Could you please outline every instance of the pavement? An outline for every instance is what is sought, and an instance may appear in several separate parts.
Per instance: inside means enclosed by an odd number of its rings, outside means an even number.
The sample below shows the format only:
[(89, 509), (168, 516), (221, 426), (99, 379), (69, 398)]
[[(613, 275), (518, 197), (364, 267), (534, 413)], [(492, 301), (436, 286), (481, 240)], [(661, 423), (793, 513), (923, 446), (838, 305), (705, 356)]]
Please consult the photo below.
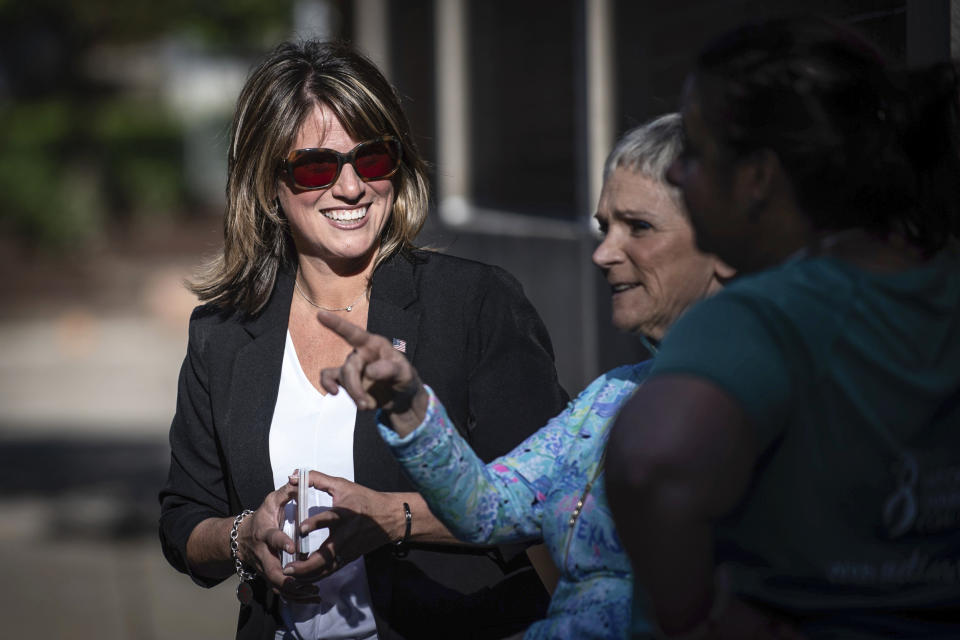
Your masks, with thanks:
[(177, 373), (186, 347), (187, 318), (196, 301), (181, 284), (200, 259), (200, 252), (150, 251), (150, 245), (103, 252), (72, 264), (62, 256), (29, 256), (4, 247), (0, 292), (0, 400), (0, 616), (0, 638), (193, 640), (234, 637), (236, 621), (235, 578), (207, 591), (170, 567), (163, 558), (156, 533), (159, 508), (156, 495), (164, 480), (169, 460), (167, 433), (175, 402)]

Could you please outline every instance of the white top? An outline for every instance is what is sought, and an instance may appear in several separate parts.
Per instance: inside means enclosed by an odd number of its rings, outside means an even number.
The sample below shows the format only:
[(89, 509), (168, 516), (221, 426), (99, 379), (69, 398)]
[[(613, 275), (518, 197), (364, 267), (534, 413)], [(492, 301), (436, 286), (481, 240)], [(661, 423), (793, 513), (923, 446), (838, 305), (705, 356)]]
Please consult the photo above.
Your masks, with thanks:
[[(280, 488), (288, 482), (288, 476), (301, 466), (350, 480), (354, 480), (353, 445), (356, 405), (346, 392), (330, 395), (320, 394), (304, 374), (288, 330), (283, 360), (278, 397), (269, 433), (269, 448), (275, 488)], [(280, 612), (288, 630), (299, 640), (377, 637), (364, 563), (362, 556), (334, 574), (315, 583), (319, 589), (320, 603), (298, 603), (281, 600)], [(327, 493), (311, 488), (309, 492), (311, 516), (331, 507), (332, 499)], [(294, 538), (295, 502), (286, 504), (284, 532)], [(308, 535), (309, 552), (317, 550), (329, 534), (325, 528)], [(282, 561), (284, 566), (294, 558), (284, 551)]]

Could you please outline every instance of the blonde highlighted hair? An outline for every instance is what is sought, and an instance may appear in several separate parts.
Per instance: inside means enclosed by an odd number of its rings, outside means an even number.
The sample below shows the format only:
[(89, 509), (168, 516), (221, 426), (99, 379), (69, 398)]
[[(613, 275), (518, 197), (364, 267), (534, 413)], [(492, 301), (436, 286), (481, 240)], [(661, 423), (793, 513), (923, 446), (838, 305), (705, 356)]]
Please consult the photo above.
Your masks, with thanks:
[(279, 268), (296, 263), (296, 253), (287, 224), (277, 200), (278, 172), (300, 128), (317, 104), (330, 108), (353, 139), (362, 142), (389, 133), (402, 142), (402, 164), (392, 180), (396, 194), (392, 212), (383, 231), (375, 267), (399, 250), (410, 249), (426, 218), (429, 203), (426, 166), (413, 141), (410, 128), (396, 92), (372, 62), (347, 45), (310, 40), (298, 43), (286, 42), (275, 48), (250, 74), (238, 98), (230, 134), (223, 252), (207, 265), (189, 287), (203, 301), (253, 314), (260, 310), (270, 297)]

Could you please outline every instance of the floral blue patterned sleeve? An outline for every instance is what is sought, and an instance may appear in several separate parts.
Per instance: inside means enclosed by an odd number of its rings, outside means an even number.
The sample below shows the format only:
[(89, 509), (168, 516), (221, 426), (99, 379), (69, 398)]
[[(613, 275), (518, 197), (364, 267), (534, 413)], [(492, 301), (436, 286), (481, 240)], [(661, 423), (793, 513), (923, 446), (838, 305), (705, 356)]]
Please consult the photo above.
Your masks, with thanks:
[(551, 463), (540, 454), (545, 448), (539, 445), (551, 425), (568, 414), (569, 408), (521, 444), (511, 453), (485, 465), (456, 430), (432, 390), (428, 386), (429, 404), (424, 422), (416, 431), (401, 439), (392, 430), (381, 424), (381, 434), (393, 449), (394, 453), (418, 486), (434, 513), (459, 539), (476, 544), (495, 544), (535, 539), (541, 536), (541, 523), (544, 489), (504, 463), (502, 458), (519, 457), (533, 467), (546, 467)]
[(606, 501), (602, 460), (610, 424), (622, 404), (630, 397), (649, 370), (648, 362), (616, 369), (598, 378), (560, 413), (511, 452), (485, 465), (456, 430), (430, 388), (429, 405), (423, 424), (403, 438), (381, 423), (381, 434), (437, 516), (458, 538), (471, 543), (496, 544), (543, 538), (562, 574), (552, 600), (547, 619), (532, 626), (524, 638), (620, 638), (629, 634), (631, 580), (629, 563), (616, 534)]

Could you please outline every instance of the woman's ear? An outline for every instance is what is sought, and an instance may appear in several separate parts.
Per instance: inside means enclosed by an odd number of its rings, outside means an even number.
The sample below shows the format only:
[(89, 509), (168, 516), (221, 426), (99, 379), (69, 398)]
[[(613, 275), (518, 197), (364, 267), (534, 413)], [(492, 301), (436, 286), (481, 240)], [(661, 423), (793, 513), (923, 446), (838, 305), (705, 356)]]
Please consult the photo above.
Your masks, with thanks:
[(765, 209), (767, 204), (775, 197), (774, 191), (779, 183), (779, 179), (782, 169), (778, 156), (772, 151), (768, 149), (762, 149), (754, 152), (745, 157), (738, 160), (735, 179), (737, 192), (750, 220), (756, 220)]
[(713, 255), (714, 263), (714, 272), (715, 276), (720, 283), (725, 285), (736, 276), (737, 272), (735, 269), (717, 257)]

